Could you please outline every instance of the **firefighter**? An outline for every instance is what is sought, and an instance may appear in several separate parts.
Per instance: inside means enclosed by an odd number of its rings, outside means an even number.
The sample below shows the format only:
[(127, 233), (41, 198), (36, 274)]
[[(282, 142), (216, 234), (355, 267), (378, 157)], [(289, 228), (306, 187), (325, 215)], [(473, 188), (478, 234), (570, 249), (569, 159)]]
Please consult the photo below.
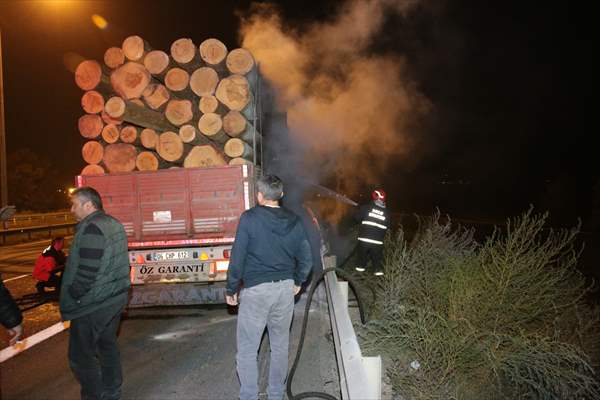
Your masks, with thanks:
[(41, 294), (45, 293), (45, 288), (50, 287), (59, 290), (61, 283), (61, 277), (60, 273), (63, 271), (66, 260), (66, 256), (62, 250), (64, 246), (64, 237), (58, 237), (53, 239), (51, 243), (38, 257), (32, 274), (34, 278), (38, 280), (36, 287), (37, 291)]
[(389, 212), (386, 208), (386, 195), (383, 190), (379, 189), (372, 192), (372, 201), (361, 206), (358, 216), (360, 223), (358, 238), (358, 265), (355, 269), (359, 272), (365, 272), (370, 260), (375, 276), (384, 276), (382, 265), (384, 237), (390, 225), (390, 219)]

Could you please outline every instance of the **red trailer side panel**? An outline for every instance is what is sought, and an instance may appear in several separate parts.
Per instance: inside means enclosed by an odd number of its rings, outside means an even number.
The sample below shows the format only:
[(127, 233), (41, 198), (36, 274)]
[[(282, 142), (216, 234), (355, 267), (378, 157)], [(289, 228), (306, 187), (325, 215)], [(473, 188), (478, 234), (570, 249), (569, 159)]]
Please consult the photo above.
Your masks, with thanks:
[(158, 247), (194, 245), (208, 243), (229, 243), (233, 241), (239, 218), (242, 212), (254, 204), (253, 185), (253, 171), (250, 165), (208, 168), (172, 169), (147, 172), (138, 172), (83, 176), (77, 176), (77, 186), (91, 186), (101, 194), (106, 212), (122, 222), (128, 234), (131, 247)]

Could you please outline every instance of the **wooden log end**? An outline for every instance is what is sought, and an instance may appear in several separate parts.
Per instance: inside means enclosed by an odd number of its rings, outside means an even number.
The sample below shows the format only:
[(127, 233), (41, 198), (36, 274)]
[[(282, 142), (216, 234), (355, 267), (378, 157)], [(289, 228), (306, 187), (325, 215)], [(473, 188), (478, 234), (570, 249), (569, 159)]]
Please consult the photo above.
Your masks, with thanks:
[(143, 147), (147, 148), (148, 149), (155, 149), (158, 141), (158, 135), (157, 133), (154, 129), (146, 128), (141, 131), (140, 136), (140, 141)]
[(142, 95), (144, 100), (148, 106), (152, 109), (157, 110), (161, 108), (165, 104), (170, 100), (170, 94), (168, 90), (164, 85), (160, 84), (156, 84), (150, 83), (144, 91)]
[(135, 61), (141, 60), (141, 59), (144, 54), (145, 48), (144, 41), (141, 37), (136, 35), (133, 35), (128, 37), (123, 41), (122, 46), (123, 51), (124, 55), (128, 60)]
[(177, 62), (181, 64), (187, 64), (193, 60), (196, 54), (196, 46), (191, 39), (187, 38), (181, 38), (174, 41), (171, 46), (170, 50), (172, 58)]
[(246, 130), (247, 122), (245, 118), (239, 111), (230, 110), (223, 118), (223, 130), (230, 136), (235, 137), (239, 135)]
[(194, 146), (190, 151), (186, 157), (183, 166), (186, 168), (203, 167), (207, 167), (222, 166), (227, 165), (227, 163), (224, 156), (211, 145), (203, 145), (199, 146)]
[(75, 71), (75, 81), (78, 87), (86, 91), (94, 89), (98, 86), (101, 81), (102, 77), (102, 69), (100, 65), (97, 61), (93, 60), (83, 60), (77, 67)]
[(122, 97), (114, 96), (106, 101), (105, 105), (104, 110), (110, 117), (119, 119), (124, 115), (126, 108), (126, 104)]
[(196, 95), (201, 96), (210, 96), (214, 94), (218, 84), (219, 84), (219, 78), (217, 72), (213, 68), (207, 67), (202, 67), (195, 70), (192, 74), (189, 80), (189, 84), (191, 89)]
[(158, 75), (164, 73), (169, 65), (170, 61), (168, 54), (163, 51), (159, 50), (153, 50), (147, 54), (144, 58), (144, 65), (149, 72), (154, 75)]
[(106, 143), (110, 144), (115, 143), (119, 140), (120, 134), (119, 128), (114, 124), (110, 123), (106, 125), (105, 125), (103, 129), (101, 134), (102, 138)]
[(238, 48), (231, 51), (227, 56), (226, 61), (226, 65), (229, 71), (233, 74), (245, 75), (253, 69), (255, 64), (254, 60), (251, 54), (248, 50), (242, 48)]
[(217, 65), (221, 63), (226, 58), (227, 54), (227, 49), (224, 43), (217, 39), (213, 38), (205, 39), (199, 46), (200, 55), (203, 61), (210, 65)]
[(127, 143), (135, 143), (138, 138), (138, 130), (136, 127), (131, 125), (127, 125), (122, 128), (120, 132), (120, 138), (122, 142)]
[(247, 80), (244, 76), (238, 75), (230, 75), (230, 76), (220, 81), (217, 87), (215, 94), (218, 100), (232, 110), (241, 111), (248, 105), (251, 99), (251, 94), (249, 85)]
[(136, 162), (137, 152), (136, 147), (130, 144), (122, 143), (114, 143), (106, 146), (104, 150), (103, 162), (109, 172), (130, 172), (134, 170), (136, 166)]
[(104, 148), (99, 142), (91, 140), (85, 143), (82, 149), (82, 156), (85, 162), (89, 164), (98, 164), (102, 161), (104, 152)]
[(136, 166), (137, 170), (144, 171), (153, 171), (158, 170), (159, 166), (159, 161), (155, 153), (148, 151), (142, 151), (137, 155), (136, 160)]
[(115, 92), (124, 99), (128, 99), (139, 98), (151, 80), (151, 76), (147, 69), (141, 64), (133, 62), (128, 62), (114, 70), (111, 74), (110, 79), (111, 84)]
[(103, 167), (99, 165), (95, 164), (89, 164), (91, 165), (86, 165), (82, 170), (80, 174), (81, 175), (101, 175), (105, 173), (105, 171)]
[(99, 115), (93, 114), (87, 114), (80, 117), (78, 121), (78, 128), (80, 133), (84, 138), (93, 139), (98, 137), (101, 133), (104, 126), (102, 119)]
[(174, 132), (168, 131), (159, 135), (158, 142), (157, 141), (156, 149), (161, 158), (167, 161), (172, 162), (176, 162), (180, 160), (183, 156), (184, 146), (182, 141), (178, 134)]
[(181, 68), (176, 67), (168, 70), (165, 77), (165, 86), (169, 89), (175, 91), (181, 91), (187, 88), (190, 81), (190, 76), (188, 72)]
[(169, 101), (166, 107), (165, 112), (166, 117), (169, 122), (176, 126), (180, 126), (187, 123), (192, 120), (193, 116), (192, 102), (188, 100), (182, 100), (174, 99)]
[(119, 47), (111, 47), (105, 51), (104, 56), (104, 62), (109, 68), (114, 69), (124, 64), (125, 60), (125, 56), (123, 50)]
[(93, 114), (97, 114), (102, 112), (104, 108), (104, 99), (102, 95), (98, 92), (94, 90), (92, 90), (84, 93), (82, 97), (81, 102), (82, 107), (86, 113)]

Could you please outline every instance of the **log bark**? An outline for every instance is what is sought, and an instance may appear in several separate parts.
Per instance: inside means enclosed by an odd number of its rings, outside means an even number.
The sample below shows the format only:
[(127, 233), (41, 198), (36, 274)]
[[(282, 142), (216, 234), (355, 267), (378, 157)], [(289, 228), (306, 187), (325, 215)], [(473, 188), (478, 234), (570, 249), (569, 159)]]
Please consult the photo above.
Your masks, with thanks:
[(213, 95), (209, 96), (201, 96), (199, 103), (199, 111), (204, 114), (207, 113), (216, 113), (220, 115), (225, 115), (228, 111), (226, 107), (218, 101), (218, 99)]
[(202, 144), (209, 144), (210, 140), (201, 134), (192, 124), (187, 124), (180, 127), (179, 131), (179, 135), (182, 141), (187, 144), (197, 145)]
[(85, 91), (94, 90), (101, 90), (106, 92), (111, 84), (109, 78), (105, 75), (101, 66), (96, 60), (85, 60), (77, 65), (75, 72), (75, 81), (78, 87)]
[(211, 140), (215, 142), (220, 144), (224, 144), (230, 139), (228, 135), (223, 131), (223, 124), (221, 116), (217, 114), (213, 113), (206, 113), (201, 116), (198, 122), (198, 128), (200, 132)]
[(195, 115), (194, 111), (196, 108), (190, 100), (181, 100), (175, 99), (168, 102), (164, 113), (166, 117), (169, 122), (176, 126), (180, 126), (189, 122), (193, 119)]
[(135, 126), (131, 125), (126, 125), (121, 129), (120, 134), (120, 138), (123, 143), (137, 144), (140, 143), (139, 136), (141, 129)]
[(82, 148), (82, 156), (85, 162), (89, 164), (98, 164), (102, 161), (104, 152), (104, 147), (97, 141), (92, 140), (87, 142), (86, 142)]
[(81, 103), (82, 107), (86, 113), (93, 114), (97, 114), (102, 112), (104, 108), (104, 103), (105, 101), (103, 95), (97, 91), (93, 90), (85, 92), (81, 99)]
[(99, 115), (93, 114), (87, 114), (80, 117), (78, 121), (78, 128), (80, 133), (84, 138), (93, 139), (98, 137), (101, 133), (104, 126), (102, 119)]
[(259, 132), (255, 133), (253, 125), (249, 122), (246, 119), (240, 112), (231, 110), (223, 118), (223, 130), (231, 137), (237, 137), (248, 143), (252, 143), (255, 137), (258, 142), (262, 139)]
[(166, 163), (161, 163), (160, 158), (155, 152), (149, 151), (142, 151), (137, 155), (136, 160), (136, 166), (137, 170), (144, 171), (156, 171), (162, 167), (166, 166)]
[(175, 128), (166, 118), (164, 114), (150, 109), (148, 108), (140, 107), (130, 102), (127, 102), (120, 98), (115, 96), (108, 100), (105, 105), (105, 112), (110, 116), (114, 118), (118, 118), (139, 126), (153, 129), (157, 131), (167, 131), (175, 129)]
[(252, 98), (248, 82), (246, 78), (240, 75), (233, 75), (221, 80), (218, 85), (216, 91), (216, 96), (218, 100), (232, 110), (241, 111), (245, 110), (251, 103)]
[(225, 143), (224, 147), (224, 151), (226, 155), (232, 158), (240, 157), (248, 160), (252, 160), (253, 150), (251, 146), (245, 142), (238, 138), (232, 138)]
[(125, 99), (139, 98), (145, 89), (151, 81), (151, 76), (147, 69), (141, 64), (133, 62), (128, 62), (114, 70), (111, 74), (110, 79), (111, 84), (114, 90), (117, 94)]
[(252, 165), (253, 163), (252, 161), (244, 159), (245, 158), (235, 157), (237, 158), (232, 158), (228, 163), (228, 165)]
[(198, 96), (210, 96), (214, 94), (218, 84), (219, 84), (219, 78), (217, 72), (213, 68), (207, 67), (202, 67), (195, 70), (192, 74), (190, 78), (190, 87), (193, 92)]
[(82, 170), (80, 174), (81, 175), (101, 175), (105, 173), (105, 171), (103, 167), (99, 165), (95, 164), (89, 164), (91, 165), (86, 165)]
[(128, 60), (137, 62), (141, 62), (145, 54), (153, 50), (144, 39), (137, 35), (133, 35), (128, 37), (123, 41), (122, 46), (123, 52), (125, 56)]
[(144, 100), (150, 109), (162, 111), (165, 107), (170, 98), (170, 94), (167, 88), (163, 84), (158, 84), (150, 83), (147, 87), (142, 94)]
[(184, 144), (181, 139), (177, 133), (170, 131), (160, 134), (156, 147), (157, 152), (160, 156), (163, 159), (170, 162), (178, 162), (182, 160), (184, 156)]
[(145, 55), (143, 63), (147, 70), (153, 75), (158, 77), (164, 81), (164, 77), (167, 71), (172, 65), (170, 58), (166, 52), (159, 50), (154, 50)]
[(136, 147), (130, 144), (122, 143), (108, 144), (104, 150), (103, 162), (108, 172), (130, 172), (135, 170), (137, 153)]
[(134, 104), (145, 109), (146, 105), (142, 100), (138, 98), (133, 98), (135, 99), (130, 99), (129, 101)]
[(198, 49), (191, 39), (187, 38), (181, 38), (173, 42), (170, 49), (171, 56), (175, 62), (187, 71), (191, 72), (200, 67), (202, 63)]
[(119, 139), (120, 135), (120, 131), (117, 125), (111, 123), (104, 126), (104, 127), (101, 134), (102, 138), (105, 142), (109, 144), (116, 143)]
[(151, 149), (155, 149), (157, 144), (159, 135), (157, 133), (154, 129), (146, 128), (141, 131), (140, 136), (140, 140), (141, 144), (144, 148)]
[(226, 69), (224, 62), (226, 58), (227, 54), (227, 49), (223, 42), (217, 39), (212, 38), (204, 40), (200, 45), (199, 50), (201, 59), (208, 65), (218, 70), (225, 71)]
[(200, 146), (194, 146), (185, 158), (183, 165), (185, 168), (221, 166), (227, 165), (226, 158), (216, 149), (211, 145), (202, 145)]
[(111, 69), (115, 69), (124, 64), (125, 60), (125, 56), (123, 50), (119, 47), (111, 47), (105, 51), (104, 56), (104, 61), (105, 65)]

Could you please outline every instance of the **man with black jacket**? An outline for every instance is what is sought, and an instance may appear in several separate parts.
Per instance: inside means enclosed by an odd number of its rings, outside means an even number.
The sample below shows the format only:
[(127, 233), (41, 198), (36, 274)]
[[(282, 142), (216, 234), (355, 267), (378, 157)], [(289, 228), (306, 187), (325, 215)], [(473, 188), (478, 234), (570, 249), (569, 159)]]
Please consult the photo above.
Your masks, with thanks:
[(283, 195), (283, 182), (275, 175), (265, 175), (257, 181), (257, 198), (259, 205), (243, 213), (240, 219), (229, 265), (226, 298), (228, 304), (234, 306), (238, 304), (238, 290), (240, 305), (237, 324), (237, 370), (240, 381), (240, 400), (256, 400), (258, 396), (258, 373), (257, 356), (263, 332), (267, 327), (271, 351), (268, 387), (268, 399), (273, 400), (282, 400), (288, 365), (289, 334), (294, 308), (294, 296), (299, 293), (301, 286), (311, 271), (312, 259), (310, 246), (300, 218), (293, 213), (279, 206), (279, 201)]

